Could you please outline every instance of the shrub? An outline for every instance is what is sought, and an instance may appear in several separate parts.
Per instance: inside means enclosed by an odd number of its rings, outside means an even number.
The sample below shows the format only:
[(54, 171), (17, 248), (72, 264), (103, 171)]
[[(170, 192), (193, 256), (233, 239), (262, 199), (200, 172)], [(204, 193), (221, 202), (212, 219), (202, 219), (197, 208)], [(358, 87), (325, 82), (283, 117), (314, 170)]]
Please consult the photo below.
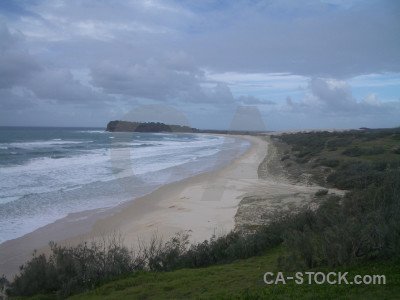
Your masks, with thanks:
[(308, 157), (304, 157), (302, 158), (298, 158), (297, 157), (296, 162), (300, 164), (304, 164), (308, 162), (309, 160), (309, 158)]
[(340, 189), (344, 189), (365, 188), (372, 184), (377, 185), (382, 184), (382, 179), (384, 175), (383, 172), (373, 168), (373, 165), (370, 163), (366, 163), (359, 161), (349, 161), (344, 163), (343, 163), (339, 170), (337, 170), (329, 175), (327, 178), (327, 182)]
[(326, 189), (320, 189), (322, 190), (318, 190), (315, 194), (315, 196), (320, 197), (320, 196), (324, 196), (328, 194), (328, 190)]
[(308, 222), (301, 221), (301, 215), (294, 216), (304, 227), (297, 229), (290, 225), (284, 235), (284, 242), (289, 252), (287, 259), (279, 259), (280, 265), (289, 269), (295, 267), (312, 268), (318, 266), (328, 266), (333, 267), (343, 265), (347, 265), (360, 260), (367, 260), (377, 258), (387, 258), (400, 255), (400, 201), (399, 197), (400, 189), (400, 171), (396, 172), (387, 173), (382, 184), (378, 186), (371, 185), (367, 189), (354, 191), (348, 194), (342, 199), (338, 197), (328, 197), (315, 212), (309, 211), (310, 217)]
[(130, 272), (134, 270), (143, 268), (143, 264), (140, 263), (140, 256), (137, 260), (127, 248), (123, 246), (121, 235), (112, 234), (99, 241), (94, 241), (90, 243), (85, 242), (74, 247), (63, 247), (51, 242), (50, 245), (52, 253), (48, 258), (43, 254), (38, 255), (34, 251), (33, 258), (20, 268), (20, 274), (16, 276), (11, 286), (11, 295), (30, 296), (40, 292), (45, 292), (45, 293), (57, 291), (60, 296), (66, 296), (85, 287), (89, 287), (99, 282)]
[(368, 148), (363, 149), (363, 154), (366, 155), (370, 156), (374, 155), (378, 155), (384, 153), (385, 151), (385, 149), (383, 147), (375, 146), (376, 147)]
[(281, 161), (284, 161), (290, 158), (290, 155), (284, 155), (281, 159)]
[(329, 167), (333, 168), (337, 167), (340, 163), (341, 162), (337, 159), (323, 159), (319, 161), (319, 163), (320, 165)]
[(400, 147), (398, 147), (396, 148), (391, 150), (391, 153), (396, 154), (400, 154)]
[(354, 157), (361, 156), (363, 154), (362, 150), (358, 147), (357, 146), (355, 147), (349, 148), (343, 151), (342, 154), (347, 156)]
[(5, 300), (9, 297), (7, 295), (9, 292), (9, 288), (10, 284), (5, 275), (2, 275), (0, 278), (0, 300)]
[(385, 152), (385, 150), (383, 147), (379, 147), (365, 148), (362, 149), (356, 146), (357, 147), (350, 148), (343, 151), (342, 154), (352, 157), (355, 157), (363, 155), (370, 156), (381, 154)]
[(337, 138), (333, 140), (331, 140), (327, 142), (327, 146), (329, 150), (335, 149), (339, 147), (344, 147), (349, 145), (352, 144), (352, 139), (348, 137), (343, 137), (345, 138)]

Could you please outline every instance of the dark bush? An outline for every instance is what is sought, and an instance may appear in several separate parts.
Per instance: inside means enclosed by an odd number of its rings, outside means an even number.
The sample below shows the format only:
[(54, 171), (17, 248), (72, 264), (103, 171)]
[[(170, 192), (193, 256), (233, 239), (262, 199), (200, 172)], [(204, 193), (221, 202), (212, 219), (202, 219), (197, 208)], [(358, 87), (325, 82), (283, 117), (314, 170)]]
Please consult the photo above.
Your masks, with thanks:
[(34, 251), (33, 258), (21, 267), (20, 274), (16, 276), (11, 285), (11, 295), (30, 296), (40, 292), (48, 293), (57, 291), (59, 296), (67, 296), (72, 293), (81, 290), (86, 287), (90, 287), (99, 282), (113, 278), (122, 274), (125, 274), (144, 267), (140, 257), (134, 257), (123, 244), (121, 237), (115, 234), (104, 238), (100, 241), (94, 241), (90, 244), (86, 243), (80, 244), (74, 247), (62, 247), (54, 243), (50, 243), (52, 253), (48, 258), (43, 254), (38, 255)]
[(327, 144), (328, 149), (330, 150), (334, 148), (335, 149), (339, 147), (343, 147), (352, 144), (352, 139), (348, 137), (344, 138), (337, 138), (333, 140), (328, 141)]
[(362, 148), (360, 148), (356, 146), (357, 147), (350, 148), (343, 151), (342, 154), (352, 157), (355, 157), (363, 155), (370, 156), (381, 154), (385, 152), (385, 149), (382, 147)]
[(350, 161), (343, 163), (339, 170), (337, 170), (329, 175), (327, 178), (327, 182), (332, 185), (340, 189), (345, 189), (345, 190), (357, 188), (365, 188), (372, 184), (374, 185), (378, 185), (382, 183), (382, 179), (384, 175), (384, 172), (374, 169), (372, 163), (366, 163), (359, 161)]
[(340, 163), (341, 162), (337, 159), (321, 159), (323, 160), (319, 160), (318, 162), (320, 165), (329, 167), (333, 168), (337, 167)]
[(297, 158), (295, 161), (300, 164), (304, 164), (308, 162), (309, 160), (309, 158), (308, 157), (304, 157), (302, 158)]
[(349, 148), (343, 151), (342, 154), (347, 156), (354, 157), (360, 156), (364, 153), (363, 152), (360, 148), (356, 146), (356, 147)]
[[(324, 158), (316, 160), (316, 164), (338, 169), (330, 173), (327, 179), (328, 183), (335, 187), (352, 191), (343, 198), (330, 197), (322, 202), (317, 210), (307, 212), (311, 216), (307, 222), (299, 215), (289, 222), (287, 227), (283, 235), (286, 254), (280, 257), (279, 264), (284, 267), (294, 270), (305, 269), (320, 266), (335, 266), (351, 264), (356, 261), (399, 256), (400, 250), (400, 161), (395, 159), (388, 160), (380, 157), (370, 161), (362, 161), (358, 159), (336, 160)], [(388, 130), (349, 131), (338, 133), (334, 133), (326, 143), (329, 150), (350, 145), (352, 140), (358, 139), (360, 145), (344, 150), (343, 154), (349, 157), (371, 156), (385, 153), (385, 148), (380, 146), (370, 147), (364, 147), (361, 141), (370, 141), (398, 134), (400, 128)], [(311, 149), (305, 145), (311, 136), (299, 135), (284, 138), (294, 148), (302, 147), (297, 154)], [(298, 228), (288, 225), (294, 223), (304, 224)]]
[(386, 175), (382, 185), (378, 187), (372, 186), (364, 190), (359, 190), (349, 193), (342, 199), (338, 197), (330, 197), (327, 201), (323, 202), (315, 212), (309, 212), (313, 216), (307, 224), (303, 220), (304, 228), (295, 230), (290, 225), (284, 236), (284, 242), (289, 250), (287, 259), (280, 259), (280, 265), (289, 269), (296, 267), (310, 268), (320, 266), (327, 266), (332, 267), (351, 264), (357, 261), (398, 256), (400, 252), (400, 201), (399, 197), (400, 189), (400, 172), (394, 172)]
[(318, 190), (315, 194), (315, 196), (320, 197), (320, 196), (324, 196), (328, 194), (328, 190), (326, 189), (320, 189), (322, 190)]
[(400, 147), (396, 148), (392, 150), (391, 149), (391, 153), (396, 154), (400, 154)]
[(9, 294), (9, 288), (10, 284), (5, 275), (2, 275), (0, 278), (0, 300), (5, 300), (9, 297), (6, 295)]
[(375, 146), (376, 147), (368, 148), (363, 149), (363, 155), (365, 155), (369, 156), (382, 154), (386, 151), (385, 150), (383, 147)]
[(284, 161), (290, 158), (290, 155), (284, 155), (281, 159), (281, 161)]
[(385, 171), (388, 165), (388, 162), (386, 161), (375, 161), (377, 162), (373, 162), (371, 166), (372, 169), (378, 171)]

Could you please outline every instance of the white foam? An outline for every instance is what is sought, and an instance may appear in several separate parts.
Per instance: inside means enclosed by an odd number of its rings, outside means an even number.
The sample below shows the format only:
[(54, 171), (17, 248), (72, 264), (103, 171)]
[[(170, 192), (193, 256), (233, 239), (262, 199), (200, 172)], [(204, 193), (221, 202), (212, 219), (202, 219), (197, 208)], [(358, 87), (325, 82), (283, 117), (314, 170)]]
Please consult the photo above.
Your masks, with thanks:
[(94, 141), (88, 140), (76, 141), (70, 140), (52, 139), (54, 140), (46, 141), (41, 141), (23, 142), (19, 142), (9, 143), (8, 146), (10, 148), (17, 148), (28, 149), (39, 148), (50, 147), (56, 145), (77, 144), (90, 143)]
[(108, 151), (104, 149), (91, 151), (89, 154), (81, 155), (77, 155), (72, 157), (55, 159), (49, 158), (41, 158), (33, 159), (24, 165), (2, 167), (0, 170), (0, 175), (3, 179), (0, 182), (0, 196), (22, 196), (26, 194), (39, 193), (54, 191), (60, 190), (64, 188), (68, 189), (73, 186), (81, 186), (92, 182), (104, 180), (112, 180), (113, 178), (110, 168)]
[(108, 134), (111, 133), (104, 130), (82, 130), (84, 131), (79, 131), (77, 132), (84, 133), (89, 133), (100, 134), (104, 134), (104, 133)]
[(0, 197), (0, 204), (3, 204), (14, 201), (20, 198), (19, 196), (7, 196), (9, 197), (5, 196), (7, 197)]

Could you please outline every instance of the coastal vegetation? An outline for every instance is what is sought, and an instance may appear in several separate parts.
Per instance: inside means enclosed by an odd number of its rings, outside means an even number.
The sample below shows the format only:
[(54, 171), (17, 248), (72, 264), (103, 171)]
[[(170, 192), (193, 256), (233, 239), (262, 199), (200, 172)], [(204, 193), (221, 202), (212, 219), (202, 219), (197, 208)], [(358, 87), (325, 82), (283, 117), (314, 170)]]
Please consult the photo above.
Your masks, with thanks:
[[(153, 299), (176, 298), (261, 299), (269, 296), (280, 299), (293, 298), (369, 298), (394, 299), (400, 291), (400, 128), (375, 130), (368, 129), (337, 132), (316, 132), (276, 135), (271, 139), (280, 150), (279, 163), (295, 181), (301, 173), (309, 173), (313, 181), (324, 187), (315, 193), (321, 201), (316, 209), (306, 208), (300, 212), (279, 214), (251, 233), (234, 231), (219, 237), (214, 236), (204, 242), (190, 245), (188, 241), (188, 232), (181, 232), (165, 243), (156, 236), (148, 243), (143, 243), (136, 251), (130, 250), (123, 245), (123, 239), (117, 233), (98, 241), (84, 243), (74, 247), (67, 247), (51, 244), (52, 255), (34, 254), (33, 258), (22, 267), (19, 275), (10, 284), (4, 277), (0, 283), (6, 285), (11, 296), (34, 296), (38, 299), (66, 297), (81, 291), (74, 299), (101, 298), (113, 299), (130, 298), (144, 298)], [(287, 284), (267, 285), (263, 282), (263, 274), (268, 271), (286, 271), (288, 275), (298, 271), (345, 272), (352, 274), (384, 274), (387, 278), (387, 285), (345, 285), (311, 284), (297, 285), (292, 281)], [(346, 194), (342, 196), (327, 194), (330, 188), (346, 190)]]

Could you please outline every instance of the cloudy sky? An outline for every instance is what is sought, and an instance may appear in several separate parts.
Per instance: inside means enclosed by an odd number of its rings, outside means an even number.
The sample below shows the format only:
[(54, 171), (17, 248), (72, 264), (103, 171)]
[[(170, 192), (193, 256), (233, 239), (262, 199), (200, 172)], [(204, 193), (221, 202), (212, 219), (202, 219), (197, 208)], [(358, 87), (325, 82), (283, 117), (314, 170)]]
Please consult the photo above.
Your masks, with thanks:
[(188, 121), (190, 126), (201, 128), (231, 128), (236, 111), (256, 111), (262, 118), (268, 130), (311, 128), (330, 128), (389, 127), (400, 126), (400, 0), (306, 0), (302, 1), (210, 0), (112, 0), (0, 0), (0, 125), (19, 126), (105, 126), (109, 120), (122, 119), (127, 112), (152, 105), (158, 107), (164, 106), (180, 112)]

